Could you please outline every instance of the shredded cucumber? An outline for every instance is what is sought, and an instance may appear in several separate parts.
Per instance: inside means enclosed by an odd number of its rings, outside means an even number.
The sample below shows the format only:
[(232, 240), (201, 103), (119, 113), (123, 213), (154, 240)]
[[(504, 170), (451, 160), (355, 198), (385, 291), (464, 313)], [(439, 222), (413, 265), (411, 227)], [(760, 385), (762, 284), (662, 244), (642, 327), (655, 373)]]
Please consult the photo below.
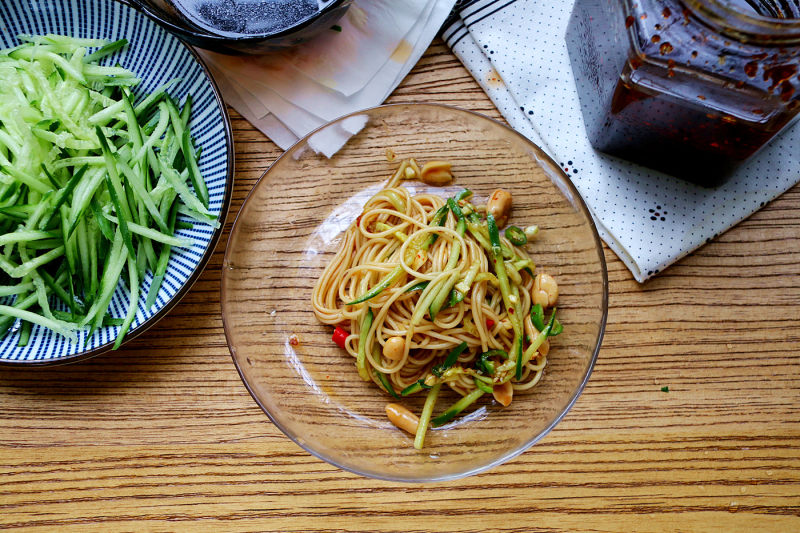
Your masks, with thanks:
[[(28, 342), (32, 325), (45, 327), (75, 342), (79, 329), (90, 328), (87, 340), (96, 327), (112, 324), (120, 327), (114, 348), (118, 348), (135, 319), (146, 270), (151, 269), (153, 280), (147, 293), (146, 306), (151, 307), (162, 283), (172, 247), (192, 247), (192, 239), (175, 236), (175, 228), (186, 225), (175, 220), (178, 213), (198, 222), (219, 226), (215, 216), (208, 209), (208, 191), (202, 179), (189, 127), (191, 98), (179, 108), (167, 92), (180, 80), (171, 80), (148, 95), (135, 93), (138, 75), (110, 61), (97, 62), (127, 46), (127, 40), (111, 42), (57, 35), (21, 36), (21, 45), (0, 52), (0, 332), (20, 327), (20, 345)], [(124, 317), (109, 317), (110, 302), (120, 283), (127, 289), (130, 303)]]

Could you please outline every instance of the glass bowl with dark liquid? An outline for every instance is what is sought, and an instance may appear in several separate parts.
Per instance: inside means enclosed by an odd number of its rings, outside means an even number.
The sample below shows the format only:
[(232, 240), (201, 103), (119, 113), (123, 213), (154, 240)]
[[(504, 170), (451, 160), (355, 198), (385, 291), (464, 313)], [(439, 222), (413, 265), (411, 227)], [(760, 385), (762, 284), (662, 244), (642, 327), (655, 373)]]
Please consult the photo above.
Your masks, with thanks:
[(596, 149), (707, 186), (722, 184), (734, 169), (800, 118), (800, 4), (795, 0), (577, 0), (567, 30), (567, 45), (589, 139)]
[(236, 54), (248, 53), (255, 54), (282, 49), (307, 41), (322, 31), (330, 29), (342, 17), (349, 7), (351, 0), (119, 0), (142, 12), (182, 39), (198, 47), (223, 53)]

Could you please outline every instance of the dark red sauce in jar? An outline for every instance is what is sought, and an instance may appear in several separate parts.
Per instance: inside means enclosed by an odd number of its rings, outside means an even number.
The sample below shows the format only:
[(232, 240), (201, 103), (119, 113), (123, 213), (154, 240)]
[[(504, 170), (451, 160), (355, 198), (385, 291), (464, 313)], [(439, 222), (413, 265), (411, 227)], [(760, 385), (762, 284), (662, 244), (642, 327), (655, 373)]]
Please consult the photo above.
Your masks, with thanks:
[(723, 182), (736, 166), (751, 156), (800, 116), (800, 5), (792, 0), (576, 0), (567, 33), (567, 44), (589, 139), (596, 149), (709, 187)]

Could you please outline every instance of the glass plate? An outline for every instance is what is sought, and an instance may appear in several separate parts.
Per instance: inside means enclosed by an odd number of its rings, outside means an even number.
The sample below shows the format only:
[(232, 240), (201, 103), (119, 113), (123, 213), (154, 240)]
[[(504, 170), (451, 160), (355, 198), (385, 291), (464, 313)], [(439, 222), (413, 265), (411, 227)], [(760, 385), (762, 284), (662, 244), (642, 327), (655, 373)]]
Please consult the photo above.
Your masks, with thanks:
[[(548, 432), (565, 414), (586, 384), (599, 350), (607, 312), (607, 276), (602, 247), (586, 206), (564, 172), (536, 146), (512, 130), (482, 115), (439, 105), (401, 104), (374, 108), (336, 120), (302, 140), (277, 160), (251, 191), (235, 223), (223, 262), (222, 303), (225, 331), (232, 356), (249, 391), (271, 419), (284, 433), (309, 452), (342, 468), (364, 475), (390, 480), (421, 481), (448, 479), (479, 472), (521, 453)], [(319, 323), (311, 310), (311, 293), (315, 282), (340, 245), (342, 233), (360, 213), (365, 201), (381, 188), (403, 157), (424, 161), (436, 159), (453, 162), (454, 183), (434, 189), (419, 182), (403, 182), (409, 189), (449, 196), (466, 187), (485, 200), (498, 186), (511, 191), (514, 201), (511, 222), (521, 226), (536, 224), (541, 228), (538, 238), (526, 247), (539, 267), (559, 280), (559, 316), (565, 331), (551, 343), (548, 365), (541, 383), (530, 391), (518, 395), (507, 409), (484, 397), (474, 410), (428, 435), (423, 451), (413, 449), (413, 437), (389, 424), (383, 408), (392, 399), (372, 383), (360, 380), (352, 358), (331, 341), (332, 327)], [(443, 388), (438, 410), (456, 400), (456, 394)], [(417, 413), (424, 398), (402, 400)], [(393, 149), (399, 160), (387, 162), (386, 149)], [(317, 152), (335, 151), (331, 158)]]

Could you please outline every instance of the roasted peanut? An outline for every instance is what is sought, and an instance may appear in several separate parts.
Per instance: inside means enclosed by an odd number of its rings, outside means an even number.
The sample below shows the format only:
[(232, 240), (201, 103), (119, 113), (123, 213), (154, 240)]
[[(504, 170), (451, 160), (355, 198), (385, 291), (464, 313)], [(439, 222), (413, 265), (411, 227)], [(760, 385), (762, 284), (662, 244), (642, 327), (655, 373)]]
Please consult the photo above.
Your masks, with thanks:
[(386, 414), (390, 422), (399, 428), (413, 435), (416, 433), (419, 422), (419, 418), (408, 410), (408, 409), (398, 404), (390, 403), (385, 406)]
[(557, 302), (558, 296), (558, 287), (554, 278), (548, 274), (544, 273), (541, 273), (535, 276), (532, 292), (532, 299), (535, 304), (539, 304), (546, 308), (552, 306)]
[(395, 361), (402, 359), (405, 351), (405, 340), (401, 337), (391, 337), (387, 339), (382, 352), (384, 357), (390, 360)]
[(513, 396), (513, 387), (510, 381), (498, 385), (494, 385), (493, 390), (493, 395), (496, 401), (497, 401), (504, 406), (508, 406), (512, 402)]
[(511, 211), (512, 205), (512, 196), (508, 191), (501, 189), (497, 189), (491, 195), (487, 203), (487, 213), (492, 214), (499, 228), (505, 226)]
[(420, 175), (421, 181), (429, 185), (436, 186), (444, 185), (450, 182), (453, 178), (451, 171), (451, 165), (449, 162), (433, 160), (425, 163), (421, 170)]

